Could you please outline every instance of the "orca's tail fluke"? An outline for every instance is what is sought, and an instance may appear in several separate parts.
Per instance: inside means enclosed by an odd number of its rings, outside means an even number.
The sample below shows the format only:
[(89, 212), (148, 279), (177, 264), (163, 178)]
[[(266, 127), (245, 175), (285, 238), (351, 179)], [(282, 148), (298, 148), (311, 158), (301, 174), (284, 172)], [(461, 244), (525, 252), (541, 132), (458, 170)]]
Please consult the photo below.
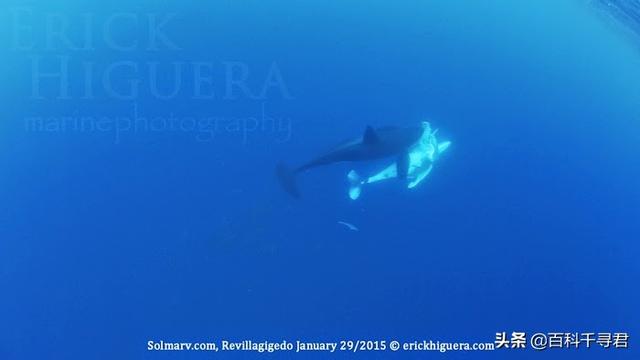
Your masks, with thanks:
[(361, 193), (362, 187), (362, 183), (363, 183), (360, 177), (355, 170), (351, 170), (348, 174), (347, 176), (349, 181), (349, 195), (350, 199), (354, 200), (358, 199)]
[(292, 171), (283, 163), (278, 163), (276, 167), (276, 175), (280, 184), (286, 192), (296, 199), (301, 197), (296, 183), (296, 173)]

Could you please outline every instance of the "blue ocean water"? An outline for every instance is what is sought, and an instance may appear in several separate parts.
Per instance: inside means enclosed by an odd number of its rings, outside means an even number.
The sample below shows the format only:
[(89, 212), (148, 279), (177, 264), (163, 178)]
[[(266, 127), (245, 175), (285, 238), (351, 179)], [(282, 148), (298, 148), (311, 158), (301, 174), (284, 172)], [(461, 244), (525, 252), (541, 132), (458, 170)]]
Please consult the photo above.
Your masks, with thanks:
[[(624, 332), (630, 335), (630, 349), (500, 349), (495, 352), (445, 352), (446, 358), (539, 358), (638, 359), (639, 318), (640, 160), (640, 43), (632, 28), (600, 2), (568, 1), (349, 2), (237, 1), (219, 0), (211, 3), (142, 1), (93, 4), (77, 1), (46, 3), (6, 0), (1, 7), (1, 82), (0, 166), (0, 359), (190, 359), (221, 358), (424, 358), (437, 355), (423, 352), (307, 353), (196, 352), (148, 351), (148, 342), (394, 340), (403, 341), (494, 342), (498, 332)], [(346, 174), (353, 164), (341, 164), (304, 173), (299, 180), (303, 198), (295, 201), (279, 188), (273, 169), (280, 160), (296, 166), (345, 139), (361, 135), (366, 126), (414, 125), (427, 119), (453, 144), (424, 183), (412, 191), (394, 182), (368, 187), (358, 201), (348, 200)], [(365, 173), (386, 162), (356, 166)], [(353, 223), (360, 231), (349, 231), (337, 221)]]

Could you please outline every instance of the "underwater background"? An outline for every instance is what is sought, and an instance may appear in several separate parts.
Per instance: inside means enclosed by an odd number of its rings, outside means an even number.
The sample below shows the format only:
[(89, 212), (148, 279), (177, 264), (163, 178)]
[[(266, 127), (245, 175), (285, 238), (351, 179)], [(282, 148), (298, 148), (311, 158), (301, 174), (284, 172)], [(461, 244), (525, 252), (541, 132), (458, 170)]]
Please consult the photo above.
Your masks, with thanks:
[[(0, 7), (0, 98), (0, 359), (100, 359), (325, 358), (355, 356), (348, 353), (273, 354), (147, 351), (147, 341), (311, 341), (368, 340), (495, 342), (497, 332), (629, 332), (630, 349), (497, 350), (493, 352), (410, 353), (370, 352), (354, 355), (366, 359), (445, 357), (449, 358), (590, 359), (638, 359), (640, 255), (640, 52), (636, 2), (554, 1), (278, 1), (118, 1), (89, 4), (81, 1), (44, 2), (5, 0)], [(360, 136), (366, 126), (413, 125), (426, 120), (439, 129), (438, 138), (453, 142), (424, 183), (410, 191), (394, 181), (367, 187), (358, 201), (348, 199), (346, 173), (354, 167), (366, 174), (385, 164), (339, 164), (300, 175), (301, 200), (290, 199), (273, 176), (276, 162), (298, 165), (345, 139)], [(337, 221), (353, 223), (360, 231), (351, 231)]]

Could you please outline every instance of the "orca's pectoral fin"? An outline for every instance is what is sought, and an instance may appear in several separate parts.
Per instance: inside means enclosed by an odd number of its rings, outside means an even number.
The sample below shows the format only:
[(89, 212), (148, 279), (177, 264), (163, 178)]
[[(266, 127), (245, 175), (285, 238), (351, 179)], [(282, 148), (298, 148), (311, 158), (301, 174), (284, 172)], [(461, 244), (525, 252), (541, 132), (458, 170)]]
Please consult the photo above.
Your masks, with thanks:
[(447, 150), (451, 144), (451, 142), (449, 141), (445, 141), (437, 144), (437, 148), (438, 154), (440, 154)]
[(411, 189), (418, 185), (421, 182), (429, 175), (434, 165), (430, 164), (424, 169), (419, 169), (419, 170), (415, 172), (417, 173), (414, 179), (413, 179), (408, 183), (407, 188)]
[(362, 187), (363, 182), (360, 177), (355, 170), (351, 170), (348, 174), (347, 176), (349, 181), (349, 195), (350, 199), (354, 200), (358, 199), (361, 193)]
[(397, 178), (402, 180), (406, 180), (407, 178), (409, 167), (410, 160), (409, 153), (408, 151), (404, 151), (398, 156), (396, 164), (397, 174)]

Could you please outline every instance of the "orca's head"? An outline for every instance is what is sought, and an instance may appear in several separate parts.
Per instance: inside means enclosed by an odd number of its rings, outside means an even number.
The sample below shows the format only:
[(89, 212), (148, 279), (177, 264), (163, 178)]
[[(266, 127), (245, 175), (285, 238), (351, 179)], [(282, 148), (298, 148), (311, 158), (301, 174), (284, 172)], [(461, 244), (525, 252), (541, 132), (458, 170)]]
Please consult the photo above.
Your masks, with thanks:
[(422, 132), (421, 136), (418, 142), (421, 146), (425, 146), (429, 144), (432, 136), (432, 133), (430, 123), (424, 120), (421, 124)]
[(421, 126), (424, 132), (429, 133), (431, 133), (431, 127), (429, 122), (427, 121), (422, 121), (421, 124)]

